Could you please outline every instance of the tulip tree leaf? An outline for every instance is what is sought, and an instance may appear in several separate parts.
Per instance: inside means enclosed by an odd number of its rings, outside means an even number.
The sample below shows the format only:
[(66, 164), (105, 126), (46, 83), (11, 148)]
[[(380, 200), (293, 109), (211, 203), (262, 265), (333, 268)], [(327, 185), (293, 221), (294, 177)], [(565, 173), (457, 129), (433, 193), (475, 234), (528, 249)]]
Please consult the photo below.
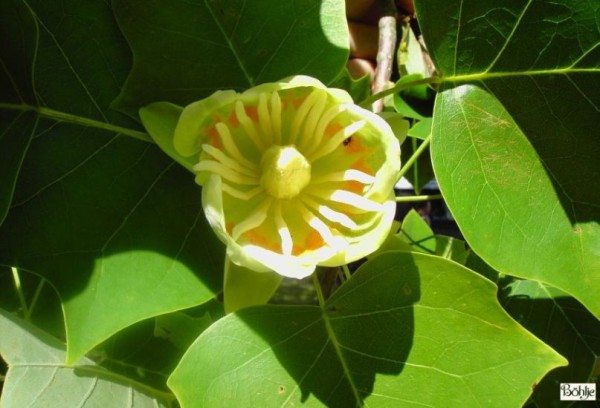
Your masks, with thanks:
[[(19, 32), (25, 32), (22, 40), (8, 39), (11, 50), (3, 48), (0, 55), (17, 57), (2, 69), (13, 78), (20, 78), (22, 66), (33, 72), (34, 83), (14, 81), (19, 90), (32, 86), (40, 104), (28, 97), (17, 107), (11, 94), (2, 94), (0, 118), (11, 120), (11, 115), (29, 116), (30, 125), (12, 121), (5, 134), (9, 140), (31, 136), (31, 141), (21, 167), (10, 210), (0, 230), (0, 264), (18, 267), (45, 277), (59, 293), (65, 314), (69, 361), (73, 362), (109, 336), (139, 320), (203, 303), (221, 289), (223, 249), (205, 221), (200, 202), (201, 193), (192, 176), (170, 159), (157, 146), (137, 139), (148, 138), (132, 120), (108, 107), (118, 94), (129, 67), (128, 51), (108, 4), (102, 1), (72, 1), (62, 2), (67, 15), (46, 1), (29, 1), (27, 11), (36, 24), (23, 24)], [(25, 40), (36, 43), (30, 47), (33, 56), (17, 52)], [(16, 0), (8, 0), (8, 9), (22, 10), (26, 3)], [(1, 13), (0, 19), (9, 25), (14, 13)]]
[(433, 165), (441, 191), (469, 245), (489, 264), (502, 273), (542, 281), (565, 291), (578, 299), (599, 318), (600, 314), (600, 171), (596, 158), (600, 157), (600, 142), (598, 138), (600, 93), (594, 91), (600, 77), (600, 55), (597, 4), (583, 0), (544, 0), (524, 2), (467, 0), (453, 2), (439, 1), (416, 1), (420, 26), (435, 65), (442, 78), (441, 91), (436, 98), (431, 148)]
[(64, 364), (66, 352), (63, 344), (55, 338), (0, 309), (0, 354), (10, 366), (4, 381), (0, 405), (7, 408), (24, 407), (93, 406), (127, 406), (135, 408), (152, 407), (170, 407), (173, 401), (172, 395), (134, 382), (100, 367), (91, 360), (84, 358), (71, 367)]
[[(0, 5), (0, 68), (0, 94), (2, 98), (0, 106), (7, 105), (13, 106), (36, 103), (36, 98), (33, 90), (32, 77), (32, 63), (34, 56), (34, 49), (37, 37), (37, 26), (31, 14), (24, 4), (14, 4), (8, 1), (3, 1)], [(14, 190), (21, 163), (28, 147), (37, 123), (35, 115), (31, 112), (14, 111), (0, 111), (0, 224), (7, 215)], [(14, 40), (13, 32), (22, 31), (23, 35), (19, 39), (19, 44), (11, 44)]]
[(415, 251), (432, 254), (436, 252), (436, 238), (430, 227), (420, 215), (412, 208), (403, 219), (400, 232), (397, 234), (399, 238), (411, 246), (411, 248)]
[(113, 0), (116, 17), (134, 53), (133, 68), (116, 103), (121, 110), (135, 117), (140, 107), (154, 102), (167, 101), (183, 106), (223, 89), (243, 90), (261, 83), (277, 81), (292, 75), (301, 74), (315, 77), (326, 83), (333, 81), (342, 70), (348, 57), (348, 31), (344, 13), (344, 0), (311, 0), (289, 1), (239, 0), (232, 1), (212, 0), (203, 1), (163, 0), (149, 2), (144, 0)]
[(491, 282), (451, 261), (429, 255), (391, 251), (379, 255), (360, 267), (349, 281), (333, 294), (323, 307), (266, 305), (245, 309), (221, 319), (202, 334), (184, 356), (167, 383), (184, 406), (222, 407), (231, 406), (357, 406), (362, 404), (379, 407), (411, 404), (452, 407), (475, 406), (505, 407), (523, 405), (531, 391), (530, 385), (554, 367), (566, 364), (563, 358), (512, 320), (495, 300), (496, 288)]
[(569, 366), (557, 368), (550, 373), (536, 386), (532, 399), (538, 407), (561, 407), (565, 404), (557, 399), (558, 383), (589, 383), (594, 381), (600, 367), (600, 322), (576, 300), (557, 289), (535, 281), (523, 280), (516, 280), (511, 282), (505, 287), (502, 302), (506, 310), (517, 320), (539, 338), (569, 359)]

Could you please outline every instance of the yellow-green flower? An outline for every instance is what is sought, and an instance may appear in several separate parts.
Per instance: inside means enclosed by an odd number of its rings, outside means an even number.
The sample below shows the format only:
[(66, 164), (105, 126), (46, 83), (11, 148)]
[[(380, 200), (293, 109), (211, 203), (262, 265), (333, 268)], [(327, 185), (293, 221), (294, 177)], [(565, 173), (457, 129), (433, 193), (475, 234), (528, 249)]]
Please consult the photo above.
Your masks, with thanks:
[(338, 266), (365, 256), (377, 249), (386, 237), (394, 217), (395, 207), (393, 187), (399, 168), (400, 146), (388, 124), (378, 116), (353, 104), (351, 97), (343, 90), (329, 89), (313, 78), (298, 76), (283, 82), (263, 84), (243, 92), (219, 91), (207, 98), (185, 107), (178, 121), (173, 142), (176, 154), (193, 159), (197, 183), (203, 186), (202, 201), (207, 220), (226, 247), (231, 262), (259, 272), (271, 270), (285, 276), (301, 278), (313, 273), (316, 265)]

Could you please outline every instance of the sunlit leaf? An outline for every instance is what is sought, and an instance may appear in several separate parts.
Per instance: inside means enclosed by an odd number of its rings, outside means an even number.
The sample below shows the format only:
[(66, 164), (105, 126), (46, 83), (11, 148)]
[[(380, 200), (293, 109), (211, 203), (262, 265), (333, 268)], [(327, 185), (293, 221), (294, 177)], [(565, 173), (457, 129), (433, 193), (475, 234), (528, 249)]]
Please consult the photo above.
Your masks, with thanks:
[(600, 142), (598, 138), (600, 93), (594, 92), (600, 75), (600, 52), (597, 21), (600, 11), (597, 4), (582, 0), (513, 2), (466, 0), (454, 2), (439, 1), (416, 1), (421, 28), (429, 50), (443, 81), (435, 106), (431, 151), (436, 176), (447, 203), (470, 246), (488, 263), (501, 272), (548, 283), (576, 297), (598, 317), (600, 310), (600, 169), (596, 162), (600, 154)]
[(86, 357), (72, 366), (64, 365), (66, 354), (64, 344), (33, 326), (12, 316), (0, 309), (0, 353), (9, 366), (4, 383), (0, 402), (0, 406), (7, 408), (36, 407), (54, 407), (97, 406), (113, 407), (122, 406), (137, 407), (170, 407), (173, 401), (171, 395), (134, 382), (100, 367)]
[(168, 381), (183, 406), (219, 407), (240, 406), (358, 406), (394, 407), (409, 404), (451, 407), (478, 406), (500, 407), (521, 406), (531, 392), (530, 386), (552, 368), (565, 363), (564, 359), (513, 321), (495, 300), (496, 288), (492, 283), (451, 261), (417, 253), (386, 252), (360, 267), (349, 281), (331, 296), (323, 308), (306, 306), (260, 306), (243, 310), (221, 319), (199, 337), (185, 355)]

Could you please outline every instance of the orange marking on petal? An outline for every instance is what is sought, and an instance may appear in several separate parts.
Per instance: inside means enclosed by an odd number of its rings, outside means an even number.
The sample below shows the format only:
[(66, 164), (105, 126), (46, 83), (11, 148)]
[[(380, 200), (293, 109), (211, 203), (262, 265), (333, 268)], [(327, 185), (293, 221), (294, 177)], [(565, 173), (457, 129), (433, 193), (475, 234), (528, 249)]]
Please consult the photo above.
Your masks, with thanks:
[(242, 238), (247, 241), (253, 244), (264, 248), (267, 249), (268, 243), (266, 237), (258, 233), (256, 228), (242, 234)]
[(218, 149), (222, 149), (222, 145), (219, 134), (214, 126), (212, 126), (206, 130), (210, 138), (210, 144), (214, 147)]
[(313, 230), (307, 237), (305, 240), (305, 246), (307, 250), (314, 250), (319, 248), (323, 246), (324, 242), (323, 238), (322, 237), (317, 231)]
[(366, 149), (359, 138), (354, 136), (350, 136), (349, 138), (345, 140), (343, 144), (345, 149), (347, 153), (362, 153), (366, 151)]
[(361, 159), (357, 161), (350, 166), (351, 168), (365, 173), (374, 177), (375, 173), (364, 161), (365, 160), (361, 158)]
[(234, 227), (235, 227), (235, 223), (231, 222), (227, 222), (229, 223), (226, 223), (226, 229), (227, 233), (231, 235)]
[(343, 128), (339, 123), (335, 122), (333, 122), (327, 126), (324, 132), (327, 136), (331, 137), (337, 133)]
[(228, 118), (228, 122), (232, 127), (237, 128), (239, 125), (239, 121), (235, 112), (235, 110), (232, 110)]
[(353, 192), (357, 194), (362, 194), (364, 189), (364, 184), (354, 180), (349, 180), (347, 181), (346, 181), (344, 186), (343, 189), (347, 191)]
[(258, 115), (257, 108), (252, 106), (244, 106), (246, 114), (254, 123), (258, 122)]
[(292, 99), (292, 102), (295, 108), (298, 109), (302, 104), (304, 102), (308, 95), (304, 94), (294, 99)]
[(293, 256), (297, 256), (305, 252), (306, 248), (303, 247), (296, 244), (294, 244), (292, 250), (292, 254)]

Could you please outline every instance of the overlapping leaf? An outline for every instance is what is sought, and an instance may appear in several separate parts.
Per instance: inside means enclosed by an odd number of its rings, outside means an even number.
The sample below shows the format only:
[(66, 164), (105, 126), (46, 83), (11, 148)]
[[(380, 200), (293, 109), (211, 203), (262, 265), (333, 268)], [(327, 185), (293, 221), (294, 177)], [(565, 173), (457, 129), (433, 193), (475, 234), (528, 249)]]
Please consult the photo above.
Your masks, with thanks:
[(151, 407), (169, 407), (173, 401), (173, 397), (167, 393), (154, 390), (103, 369), (87, 358), (72, 366), (65, 366), (65, 345), (33, 326), (12, 316), (0, 309), (0, 353), (10, 367), (5, 380), (0, 405), (6, 408), (37, 407), (96, 406), (128, 406), (136, 408)]
[(560, 383), (592, 383), (600, 373), (600, 322), (583, 307), (579, 302), (556, 289), (534, 281), (516, 280), (509, 283), (502, 291), (502, 303), (512, 316), (541, 339), (569, 359), (569, 366), (554, 370), (535, 386), (535, 391), (532, 397), (533, 402), (539, 407), (562, 407), (565, 403), (556, 398)]
[[(103, 1), (63, 3), (64, 9), (43, 1), (24, 2), (13, 0), (2, 3), (24, 15), (28, 13), (32, 24), (24, 24), (4, 40), (2, 54), (17, 58), (3, 68), (13, 79), (22, 74), (19, 67), (27, 67), (35, 80), (31, 86), (41, 104), (27, 97), (17, 104), (11, 96), (1, 105), (5, 131), (10, 140), (30, 135), (32, 139), (21, 168), (10, 212), (0, 230), (0, 262), (44, 275), (57, 289), (63, 302), (69, 343), (69, 359), (73, 361), (113, 333), (141, 319), (205, 302), (220, 290), (223, 250), (209, 230), (200, 208), (200, 192), (187, 172), (174, 163), (155, 146), (120, 134), (124, 133), (143, 138), (138, 126), (123, 115), (110, 109), (109, 105), (119, 92), (130, 65), (127, 47), (119, 31), (109, 6)], [(30, 120), (28, 134), (12, 119), (15, 115)], [(13, 14), (2, 13), (2, 24), (12, 27)], [(14, 81), (15, 90), (27, 89), (20, 82)], [(17, 52), (26, 44), (32, 54)]]
[(416, 2), (425, 39), (443, 82), (434, 113), (432, 157), (437, 178), (449, 206), (468, 242), (485, 261), (501, 272), (546, 282), (575, 296), (596, 315), (600, 315), (600, 168), (597, 164), (600, 148), (597, 129), (600, 125), (600, 94), (593, 91), (600, 77), (599, 5), (586, 1), (557, 1), (535, 0), (525, 2), (464, 0), (459, 2), (432, 1)]
[[(261, 306), (243, 310), (219, 321), (201, 335), (184, 356), (168, 382), (183, 406), (221, 407), (236, 406), (326, 406), (335, 407), (364, 406), (391, 407), (417, 405), (453, 407), (476, 406), (522, 406), (531, 391), (530, 385), (552, 368), (565, 363), (564, 359), (526, 331), (509, 317), (495, 300), (495, 285), (453, 262), (428, 255), (392, 251), (381, 254), (359, 268), (353, 277), (328, 300), (323, 308), (306, 306)], [(203, 374), (197, 375), (200, 366)]]
[(133, 52), (134, 58), (133, 68), (117, 101), (118, 108), (135, 117), (139, 108), (153, 102), (166, 101), (183, 106), (223, 89), (243, 90), (261, 83), (277, 81), (291, 75), (303, 74), (315, 77), (326, 83), (332, 82), (343, 68), (348, 57), (348, 33), (342, 0), (307, 0), (293, 1), (236, 0), (232, 1), (208, 0), (183, 1), (163, 0), (150, 2), (143, 0), (113, 0), (116, 16)]

